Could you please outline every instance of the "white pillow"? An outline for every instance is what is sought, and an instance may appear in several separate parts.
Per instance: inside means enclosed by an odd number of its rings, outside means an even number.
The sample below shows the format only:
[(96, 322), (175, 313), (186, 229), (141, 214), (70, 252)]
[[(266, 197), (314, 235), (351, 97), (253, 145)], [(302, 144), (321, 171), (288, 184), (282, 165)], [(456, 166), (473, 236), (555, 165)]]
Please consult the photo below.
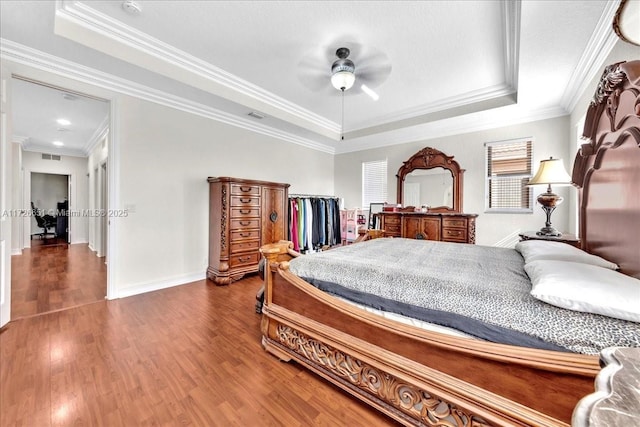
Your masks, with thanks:
[(515, 249), (521, 253), (526, 263), (538, 260), (554, 260), (567, 261), (593, 265), (615, 270), (619, 269), (618, 265), (603, 258), (586, 252), (568, 244), (560, 242), (537, 240), (525, 240), (517, 243)]
[(538, 260), (524, 265), (525, 270), (529, 276), (533, 286), (530, 294), (540, 300), (556, 306), (576, 311), (593, 313), (630, 321), (640, 322), (640, 280), (634, 278), (613, 270), (591, 265), (564, 261)]

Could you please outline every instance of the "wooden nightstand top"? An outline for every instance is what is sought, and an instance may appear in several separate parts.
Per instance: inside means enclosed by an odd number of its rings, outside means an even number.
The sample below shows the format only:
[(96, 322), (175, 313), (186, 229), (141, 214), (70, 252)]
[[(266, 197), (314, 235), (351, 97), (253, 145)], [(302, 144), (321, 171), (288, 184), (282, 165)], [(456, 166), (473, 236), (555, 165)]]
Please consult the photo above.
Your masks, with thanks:
[(520, 240), (538, 240), (553, 241), (565, 243), (578, 247), (580, 247), (580, 240), (577, 236), (568, 233), (564, 233), (560, 236), (550, 236), (538, 235), (536, 231), (528, 231), (519, 234)]

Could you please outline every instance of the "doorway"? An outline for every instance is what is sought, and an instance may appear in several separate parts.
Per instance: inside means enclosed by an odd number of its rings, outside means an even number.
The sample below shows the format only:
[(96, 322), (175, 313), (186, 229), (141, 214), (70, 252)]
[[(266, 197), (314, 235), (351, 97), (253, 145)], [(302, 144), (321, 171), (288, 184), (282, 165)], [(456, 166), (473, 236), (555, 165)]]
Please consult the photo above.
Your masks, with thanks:
[(32, 212), (30, 227), (30, 239), (32, 248), (54, 244), (68, 244), (69, 240), (68, 214), (69, 198), (69, 189), (70, 179), (69, 175), (31, 172), (30, 183), (30, 196)]
[[(22, 172), (22, 182), (12, 190), (20, 193), (24, 211), (32, 213), (23, 219), (23, 245), (11, 258), (11, 320), (68, 308), (102, 300), (107, 296), (106, 241), (97, 248), (92, 246), (90, 228), (94, 221), (100, 222), (100, 216), (94, 218), (97, 207), (106, 213), (108, 205), (107, 184), (100, 185), (99, 207), (91, 202), (95, 200), (94, 187), (86, 177), (98, 166), (107, 162), (110, 119), (110, 102), (71, 90), (13, 76), (12, 81), (12, 122), (14, 132), (25, 136), (24, 142), (14, 147), (20, 151), (20, 163), (13, 166)], [(48, 219), (47, 225), (38, 221), (35, 212)]]

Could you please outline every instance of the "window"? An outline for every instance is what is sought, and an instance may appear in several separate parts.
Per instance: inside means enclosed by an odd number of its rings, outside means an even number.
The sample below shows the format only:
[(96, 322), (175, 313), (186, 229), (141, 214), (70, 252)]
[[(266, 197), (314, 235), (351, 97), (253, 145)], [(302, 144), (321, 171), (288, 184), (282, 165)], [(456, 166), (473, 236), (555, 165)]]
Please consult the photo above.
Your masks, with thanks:
[(375, 203), (386, 202), (387, 198), (387, 159), (383, 160), (366, 162), (362, 162), (362, 207), (368, 209), (371, 203)]
[(514, 140), (486, 143), (486, 184), (485, 196), (487, 212), (532, 212), (533, 200), (531, 188), (526, 185), (532, 175), (532, 139), (527, 139)]

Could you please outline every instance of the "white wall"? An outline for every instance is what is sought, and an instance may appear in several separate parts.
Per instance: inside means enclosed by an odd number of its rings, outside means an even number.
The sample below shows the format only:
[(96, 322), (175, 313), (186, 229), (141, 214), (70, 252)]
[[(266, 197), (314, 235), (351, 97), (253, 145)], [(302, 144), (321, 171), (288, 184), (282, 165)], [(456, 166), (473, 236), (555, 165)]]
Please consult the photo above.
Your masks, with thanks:
[(225, 176), (287, 183), (291, 183), (290, 192), (300, 193), (333, 194), (333, 156), (198, 116), (130, 97), (120, 97), (116, 105), (116, 132), (113, 137), (118, 150), (110, 155), (110, 162), (117, 161), (119, 172), (116, 203), (110, 205), (112, 209), (129, 209), (128, 217), (110, 219), (116, 226), (117, 245), (114, 249), (116, 270), (114, 280), (118, 296), (125, 296), (166, 285), (181, 283), (205, 277), (208, 254), (208, 214), (209, 206), (207, 176)]
[[(22, 156), (23, 166), (24, 209), (30, 209), (31, 193), (31, 173), (34, 172), (65, 175), (69, 175), (71, 182), (71, 192), (69, 196), (69, 227), (71, 234), (71, 243), (88, 243), (87, 226), (87, 215), (73, 215), (88, 209), (88, 187), (86, 177), (87, 159), (73, 156), (62, 156), (60, 161), (52, 160), (43, 160), (41, 154), (36, 152), (24, 151)], [(28, 222), (24, 229), (26, 234), (24, 240), (25, 247), (30, 247), (30, 226)], [(30, 217), (24, 220), (30, 221)]]
[[(335, 155), (335, 171), (336, 193), (345, 199), (345, 205), (349, 207), (359, 206), (361, 202), (361, 162), (388, 159), (388, 202), (395, 203), (397, 179), (395, 175), (404, 162), (421, 149), (428, 146), (453, 156), (464, 170), (463, 212), (479, 214), (476, 225), (476, 243), (486, 245), (492, 245), (520, 231), (537, 230), (544, 226), (545, 215), (539, 206), (534, 206), (533, 212), (528, 214), (484, 213), (485, 205), (485, 160), (484, 143), (487, 142), (532, 137), (534, 141), (533, 151), (535, 172), (541, 160), (549, 157), (562, 158), (568, 171), (572, 161), (566, 158), (567, 147), (569, 143), (568, 116), (563, 117), (435, 139), (427, 139), (417, 142), (351, 153)], [(552, 221), (555, 227), (562, 231), (568, 231), (570, 210), (561, 205), (553, 214)], [(566, 198), (573, 191), (570, 187), (564, 188), (554, 188), (556, 193)], [(544, 192), (546, 188), (534, 187), (534, 200), (539, 193)]]

